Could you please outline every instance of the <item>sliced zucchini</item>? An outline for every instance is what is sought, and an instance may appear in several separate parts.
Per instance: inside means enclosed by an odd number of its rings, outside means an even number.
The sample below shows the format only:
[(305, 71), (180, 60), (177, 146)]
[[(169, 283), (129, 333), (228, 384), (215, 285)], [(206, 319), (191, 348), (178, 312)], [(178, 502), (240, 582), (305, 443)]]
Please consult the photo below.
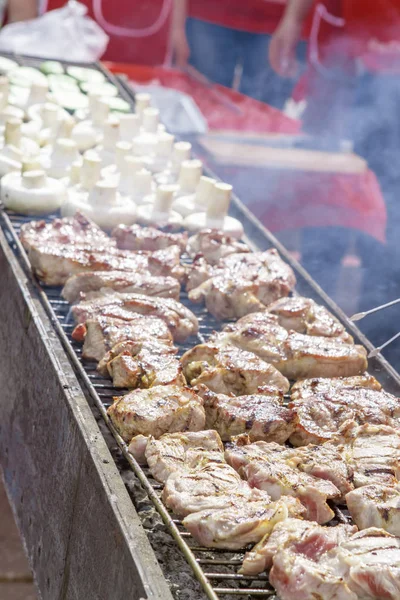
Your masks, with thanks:
[(64, 74), (50, 74), (48, 77), (49, 86), (51, 90), (55, 92), (63, 90), (69, 92), (80, 93), (79, 88), (76, 80), (69, 76)]
[(30, 67), (18, 67), (9, 73), (9, 78), (10, 84), (22, 87), (31, 87), (32, 83), (47, 83), (47, 77), (37, 69)]
[(104, 83), (105, 77), (101, 72), (87, 67), (69, 66), (67, 69), (67, 73), (72, 77), (80, 82)]
[(57, 103), (62, 107), (69, 111), (74, 111), (79, 109), (83, 109), (88, 107), (88, 97), (80, 92), (77, 93), (64, 90), (59, 90), (54, 92), (54, 96)]
[(105, 96), (118, 96), (118, 90), (116, 86), (112, 84), (107, 82), (101, 83), (85, 82), (81, 82), (80, 85), (81, 90), (85, 93), (89, 93), (92, 92), (98, 95)]
[(115, 112), (129, 113), (133, 110), (129, 103), (122, 99), (123, 98), (109, 96), (104, 98), (104, 101), (107, 102), (110, 107), (110, 111)]
[(54, 75), (59, 75), (64, 73), (64, 68), (60, 62), (56, 61), (45, 61), (40, 65), (40, 69), (45, 75), (56, 74)]
[(5, 57), (0, 57), (0, 74), (3, 75), (7, 74), (12, 71), (18, 68), (18, 63)]

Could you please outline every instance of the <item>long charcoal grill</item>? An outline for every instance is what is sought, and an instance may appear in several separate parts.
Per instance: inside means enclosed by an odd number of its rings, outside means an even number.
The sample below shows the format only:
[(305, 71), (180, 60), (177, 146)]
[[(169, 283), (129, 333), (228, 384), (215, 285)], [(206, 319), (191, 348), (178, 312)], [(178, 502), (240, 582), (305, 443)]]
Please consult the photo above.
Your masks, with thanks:
[[(61, 298), (61, 288), (43, 287), (34, 280), (37, 292), (85, 391), (99, 411), (114, 437), (122, 453), (160, 515), (167, 529), (179, 547), (210, 600), (237, 596), (273, 598), (276, 594), (269, 584), (267, 575), (243, 576), (237, 573), (245, 551), (216, 550), (198, 546), (189, 532), (185, 531), (180, 521), (175, 519), (160, 500), (162, 486), (152, 478), (147, 468), (141, 468), (129, 452), (128, 447), (114, 427), (106, 412), (112, 401), (112, 397), (127, 392), (114, 389), (110, 381), (101, 377), (96, 370), (96, 364), (81, 361), (82, 349), (71, 337), (73, 326), (69, 304)], [(275, 247), (296, 272), (298, 292), (312, 298), (330, 309), (354, 336), (356, 342), (372, 348), (369, 342), (317, 285), (280, 244), (251, 214), (235, 196), (231, 208), (231, 215), (240, 219), (244, 226), (247, 243), (256, 251)], [(1, 218), (8, 242), (19, 259), (26, 273), (32, 277), (29, 261), (19, 241), (20, 226), (33, 218), (2, 212)], [(197, 344), (205, 341), (211, 332), (222, 326), (205, 309), (189, 302), (187, 296), (182, 294), (181, 301), (195, 313), (199, 321), (199, 334), (178, 347), (181, 353)], [(400, 375), (379, 355), (370, 361), (369, 372), (379, 380), (388, 392), (400, 394)], [(127, 85), (121, 85), (120, 81), (99, 65), (89, 65), (102, 71), (110, 82), (118, 86), (121, 96), (133, 105), (135, 100)], [(38, 59), (10, 56), (22, 64), (36, 67), (42, 61)], [(335, 507), (336, 521), (347, 522), (347, 512)]]

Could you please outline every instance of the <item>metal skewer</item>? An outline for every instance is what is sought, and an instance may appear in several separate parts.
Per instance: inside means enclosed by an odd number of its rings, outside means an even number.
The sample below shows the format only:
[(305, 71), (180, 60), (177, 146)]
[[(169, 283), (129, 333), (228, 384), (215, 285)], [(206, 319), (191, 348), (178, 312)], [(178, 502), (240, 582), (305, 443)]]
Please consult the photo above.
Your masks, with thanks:
[(368, 358), (371, 358), (376, 356), (386, 347), (398, 338), (400, 337), (400, 331), (386, 342), (379, 347), (376, 348), (369, 353)]
[(368, 311), (366, 311), (354, 314), (350, 319), (352, 322), (360, 320), (369, 315), (389, 307), (394, 305), (400, 303), (400, 298), (397, 299), (392, 301), (374, 308)]

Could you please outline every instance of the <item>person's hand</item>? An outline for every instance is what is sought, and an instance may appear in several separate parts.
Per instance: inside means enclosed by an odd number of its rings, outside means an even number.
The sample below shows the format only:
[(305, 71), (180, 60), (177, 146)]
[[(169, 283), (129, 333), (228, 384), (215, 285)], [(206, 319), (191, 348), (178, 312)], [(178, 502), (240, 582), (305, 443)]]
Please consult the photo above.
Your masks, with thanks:
[(296, 75), (298, 68), (296, 57), (296, 48), (301, 37), (302, 25), (292, 19), (283, 19), (273, 35), (269, 47), (269, 61), (271, 66), (278, 75), (289, 78)]
[(174, 63), (178, 68), (183, 69), (187, 66), (190, 54), (190, 50), (186, 35), (184, 28), (180, 28), (173, 31), (172, 38), (172, 45), (174, 56)]

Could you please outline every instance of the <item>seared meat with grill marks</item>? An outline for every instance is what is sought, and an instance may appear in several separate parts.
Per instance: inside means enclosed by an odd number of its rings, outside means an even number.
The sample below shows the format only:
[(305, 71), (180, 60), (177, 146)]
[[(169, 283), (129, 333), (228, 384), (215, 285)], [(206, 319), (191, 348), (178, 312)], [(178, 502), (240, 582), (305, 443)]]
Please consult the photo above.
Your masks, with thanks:
[(201, 398), (195, 394), (193, 390), (172, 385), (167, 386), (156, 386), (146, 390), (138, 389), (124, 396), (115, 397), (113, 405), (107, 411), (114, 425), (125, 441), (129, 441), (138, 434), (151, 435), (157, 438), (167, 432), (186, 431), (199, 431), (205, 428), (205, 416)]
[[(170, 475), (176, 472), (181, 471), (189, 470), (193, 463), (193, 456), (201, 457), (202, 462), (210, 461), (215, 463), (219, 462), (224, 463), (224, 450), (221, 439), (216, 431), (210, 430), (205, 431), (165, 434), (158, 439), (151, 437), (146, 441), (146, 445), (144, 453), (151, 472), (155, 479), (164, 483)], [(132, 441), (136, 447), (135, 437)]]
[(35, 246), (44, 246), (48, 244), (57, 244), (65, 246), (76, 245), (82, 245), (93, 248), (102, 247), (115, 247), (115, 241), (111, 239), (104, 231), (93, 222), (81, 213), (78, 212), (72, 217), (60, 219), (58, 218), (49, 223), (43, 220), (30, 222), (22, 225), (20, 235), (21, 243), (28, 252)]
[(379, 391), (382, 389), (381, 384), (372, 376), (365, 372), (362, 376), (330, 378), (318, 378), (306, 379), (298, 381), (291, 387), (291, 397), (292, 401), (298, 401), (312, 397), (319, 394), (327, 394), (341, 390), (350, 390), (364, 388)]
[(172, 345), (172, 336), (165, 322), (154, 316), (132, 315), (132, 319), (128, 322), (104, 317), (98, 317), (94, 319), (90, 319), (84, 324), (80, 324), (76, 326), (72, 334), (73, 339), (77, 341), (84, 342), (82, 356), (86, 360), (100, 361), (104, 355), (118, 344), (125, 341), (132, 340), (136, 342), (144, 341), (150, 339), (155, 339)]
[(162, 298), (153, 298), (138, 294), (122, 294), (106, 289), (99, 292), (92, 292), (87, 295), (88, 299), (72, 307), (72, 312), (76, 321), (81, 323), (99, 316), (121, 319), (128, 322), (138, 314), (155, 316), (163, 320), (170, 330), (175, 340), (182, 342), (192, 335), (196, 334), (198, 330), (198, 321), (194, 314), (180, 303), (172, 299)]
[[(194, 302), (200, 302), (204, 301), (209, 312), (217, 318), (221, 319), (241, 317), (252, 312), (263, 310), (272, 302), (288, 294), (294, 287), (296, 282), (294, 274), (291, 268), (281, 260), (276, 250), (269, 250), (265, 252), (232, 254), (220, 260), (216, 266), (207, 268), (203, 261), (193, 265), (192, 271), (189, 275), (189, 298)], [(201, 270), (199, 276), (195, 275), (197, 269)], [(193, 289), (194, 282), (199, 285)]]
[(250, 249), (246, 244), (225, 234), (222, 230), (205, 229), (189, 238), (187, 245), (187, 253), (193, 258), (199, 255), (203, 257), (208, 264), (213, 265), (218, 264), (220, 260), (232, 254), (249, 253)]
[(251, 441), (272, 441), (283, 444), (289, 437), (294, 430), (292, 412), (282, 405), (284, 397), (275, 389), (263, 389), (263, 394), (233, 397), (222, 394), (216, 394), (205, 388), (197, 392), (203, 397), (206, 416), (206, 428), (217, 430), (223, 441), (229, 441), (232, 436), (247, 433)]
[(121, 271), (109, 271), (107, 272), (96, 271), (79, 273), (68, 278), (62, 291), (62, 296), (71, 304), (81, 299), (83, 294), (90, 292), (97, 291), (103, 288), (109, 288), (117, 292), (142, 294), (148, 296), (171, 298), (175, 300), (179, 300), (180, 292), (180, 285), (177, 279), (173, 277), (169, 277), (155, 276), (144, 273), (129, 273)]
[(130, 226), (120, 225), (113, 230), (111, 235), (119, 248), (134, 251), (154, 251), (164, 249), (170, 246), (178, 246), (184, 252), (188, 239), (187, 233), (170, 233), (159, 230), (153, 227), (142, 227), (135, 224)]
[(388, 486), (396, 486), (400, 478), (400, 430), (389, 426), (366, 424), (358, 427), (356, 423), (351, 422), (341, 428), (336, 437), (329, 443), (335, 446), (354, 472), (354, 484), (356, 488), (371, 484), (380, 484)]
[(340, 544), (327, 558), (348, 584), (352, 591), (356, 593), (358, 598), (364, 600), (398, 600), (400, 596), (400, 539), (380, 529), (370, 528), (354, 534), (350, 539)]
[(383, 529), (396, 536), (400, 537), (400, 488), (389, 487), (376, 484), (362, 487), (348, 493), (346, 497), (346, 503), (353, 519), (359, 529), (365, 529), (371, 527), (375, 527)]
[(263, 501), (265, 505), (271, 501), (267, 493), (250, 487), (247, 482), (242, 480), (239, 474), (231, 467), (225, 463), (209, 461), (205, 459), (205, 464), (201, 461), (190, 470), (185, 472), (179, 471), (171, 474), (166, 481), (163, 491), (163, 501), (177, 516), (183, 517), (194, 512), (229, 507), (235, 500), (256, 501)]
[(400, 426), (400, 400), (383, 391), (372, 390), (364, 387), (350, 389), (346, 388), (333, 388), (331, 392), (317, 393), (291, 402), (289, 406), (295, 414), (295, 424), (296, 430), (289, 440), (295, 445), (304, 445), (310, 443), (318, 444), (327, 441), (336, 436), (340, 427), (349, 421), (353, 421), (360, 425), (367, 423), (388, 425), (396, 427)]
[(119, 388), (148, 388), (159, 385), (171, 385), (186, 386), (186, 381), (183, 375), (181, 363), (175, 356), (177, 349), (157, 341), (150, 340), (141, 342), (126, 341), (118, 344), (102, 358), (98, 366), (99, 371), (103, 376), (112, 378), (114, 387)]
[(232, 346), (220, 348), (211, 344), (200, 344), (189, 350), (181, 358), (184, 374), (188, 382), (193, 386), (203, 384), (216, 393), (241, 395), (252, 394), (257, 394), (260, 388), (264, 386), (272, 388), (285, 393), (289, 388), (289, 382), (276, 369), (250, 352), (246, 352)]
[(339, 499), (341, 495), (340, 490), (330, 481), (316, 477), (298, 469), (295, 462), (291, 462), (291, 450), (275, 443), (257, 442), (252, 444), (242, 446), (235, 444), (228, 445), (225, 454), (226, 461), (235, 468), (249, 482), (250, 486), (267, 491), (273, 500), (277, 500), (282, 496), (293, 496), (299, 499), (307, 510), (306, 519), (315, 520), (320, 523), (325, 523), (333, 518), (334, 513), (327, 503), (327, 499)]
[(277, 316), (280, 325), (289, 331), (293, 330), (299, 333), (315, 336), (334, 338), (339, 338), (348, 343), (353, 343), (353, 339), (345, 330), (344, 326), (323, 306), (319, 305), (310, 298), (297, 296), (288, 298), (281, 298), (267, 307), (268, 312)]
[(199, 544), (206, 547), (236, 550), (258, 541), (269, 532), (279, 522), (285, 519), (290, 515), (299, 515), (302, 506), (293, 498), (282, 498), (281, 500), (268, 504), (264, 501), (232, 500), (230, 504), (223, 508), (199, 511), (191, 514), (183, 520), (183, 524), (190, 532)]
[(256, 575), (271, 568), (275, 555), (284, 550), (290, 550), (297, 554), (301, 554), (309, 559), (317, 561), (321, 555), (336, 547), (352, 535), (357, 532), (357, 527), (348, 525), (338, 525), (334, 527), (324, 527), (314, 522), (292, 518), (289, 518), (276, 524), (271, 534), (267, 534), (251, 551), (246, 553), (240, 573), (247, 575)]
[(277, 317), (265, 312), (259, 312), (244, 317), (235, 323), (227, 325), (222, 332), (214, 335), (210, 341), (219, 346), (229, 344), (254, 353), (265, 361), (274, 365), (282, 374), (290, 379), (296, 379), (308, 377), (328, 377), (357, 375), (363, 373), (367, 367), (366, 349), (360, 346), (345, 343), (339, 339), (305, 335), (287, 331), (279, 325)]

